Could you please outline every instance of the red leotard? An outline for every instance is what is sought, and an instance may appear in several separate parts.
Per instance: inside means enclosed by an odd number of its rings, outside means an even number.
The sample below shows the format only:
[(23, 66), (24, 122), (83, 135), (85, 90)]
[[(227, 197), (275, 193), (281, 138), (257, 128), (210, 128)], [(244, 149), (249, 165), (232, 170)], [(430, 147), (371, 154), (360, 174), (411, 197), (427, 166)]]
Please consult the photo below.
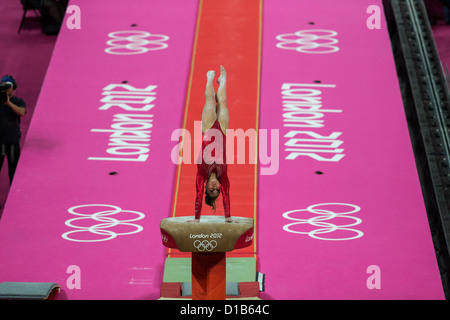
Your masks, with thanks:
[[(216, 120), (212, 127), (204, 133), (202, 135), (202, 147), (200, 156), (202, 161), (198, 161), (197, 167), (198, 169), (196, 179), (196, 190), (197, 190), (195, 202), (195, 218), (199, 219), (201, 214), (202, 206), (202, 201), (204, 192), (205, 184), (209, 176), (214, 171), (220, 184), (221, 193), (223, 198), (223, 202), (225, 217), (230, 217), (229, 179), (227, 175), (226, 152), (226, 136), (221, 129), (219, 122)], [(215, 146), (211, 146), (204, 152), (205, 150), (215, 139), (213, 132), (217, 134), (220, 132), (222, 139), (222, 148), (212, 148)]]

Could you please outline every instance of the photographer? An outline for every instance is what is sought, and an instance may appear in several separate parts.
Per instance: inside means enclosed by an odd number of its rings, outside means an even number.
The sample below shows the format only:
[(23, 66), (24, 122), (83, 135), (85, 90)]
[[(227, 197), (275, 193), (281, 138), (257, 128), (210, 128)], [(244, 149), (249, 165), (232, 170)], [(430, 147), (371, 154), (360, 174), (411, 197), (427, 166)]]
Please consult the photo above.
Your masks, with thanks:
[(10, 182), (11, 185), (14, 175), (20, 155), (20, 141), (21, 137), (20, 118), (25, 115), (26, 111), (25, 109), (26, 105), (23, 99), (14, 96), (14, 90), (16, 90), (17, 86), (16, 80), (10, 75), (4, 75), (0, 81), (0, 171), (2, 167), (6, 155), (8, 162), (8, 167)]

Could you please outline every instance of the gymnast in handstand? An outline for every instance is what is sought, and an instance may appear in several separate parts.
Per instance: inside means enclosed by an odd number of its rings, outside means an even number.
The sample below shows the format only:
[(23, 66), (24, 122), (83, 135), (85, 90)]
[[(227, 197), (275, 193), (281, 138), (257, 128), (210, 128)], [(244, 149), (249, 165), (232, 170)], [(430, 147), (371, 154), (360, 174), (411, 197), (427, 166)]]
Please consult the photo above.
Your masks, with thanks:
[[(202, 138), (201, 161), (197, 161), (196, 191), (195, 208), (195, 219), (191, 222), (199, 222), (202, 208), (202, 202), (203, 194), (205, 194), (205, 204), (211, 206), (215, 212), (216, 206), (215, 202), (221, 192), (222, 193), (225, 218), (225, 222), (234, 222), (231, 217), (230, 212), (230, 204), (229, 189), (230, 185), (227, 173), (226, 154), (226, 130), (228, 129), (229, 117), (229, 112), (227, 107), (226, 86), (227, 75), (224, 67), (220, 66), (220, 75), (217, 81), (219, 85), (217, 92), (215, 94), (213, 83), (215, 75), (215, 71), (208, 71), (205, 93), (205, 104), (202, 113)], [(222, 135), (222, 145), (216, 148), (211, 152), (211, 147), (204, 153), (206, 147), (215, 141), (213, 133)]]

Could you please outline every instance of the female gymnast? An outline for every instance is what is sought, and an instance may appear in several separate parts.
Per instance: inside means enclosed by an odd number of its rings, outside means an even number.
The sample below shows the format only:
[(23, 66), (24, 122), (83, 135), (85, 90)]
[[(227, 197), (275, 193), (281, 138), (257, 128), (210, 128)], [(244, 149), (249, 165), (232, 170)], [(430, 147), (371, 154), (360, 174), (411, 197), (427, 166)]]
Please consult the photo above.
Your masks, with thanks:
[[(210, 206), (215, 210), (216, 207), (215, 202), (221, 192), (222, 193), (225, 218), (225, 222), (234, 222), (231, 217), (230, 213), (229, 180), (227, 175), (226, 152), (226, 130), (228, 129), (229, 117), (229, 112), (227, 107), (226, 86), (226, 81), (227, 77), (225, 68), (220, 65), (220, 77), (216, 80), (219, 85), (217, 92), (215, 94), (213, 83), (215, 75), (215, 71), (208, 71), (205, 93), (205, 104), (202, 113), (202, 147), (200, 156), (202, 161), (197, 162), (196, 190), (195, 209), (195, 219), (191, 222), (199, 222), (202, 208), (202, 199), (206, 186), (205, 199), (205, 203)], [(215, 141), (214, 133), (222, 136), (222, 146), (216, 147), (212, 150), (210, 145)], [(204, 150), (210, 146), (207, 152)]]

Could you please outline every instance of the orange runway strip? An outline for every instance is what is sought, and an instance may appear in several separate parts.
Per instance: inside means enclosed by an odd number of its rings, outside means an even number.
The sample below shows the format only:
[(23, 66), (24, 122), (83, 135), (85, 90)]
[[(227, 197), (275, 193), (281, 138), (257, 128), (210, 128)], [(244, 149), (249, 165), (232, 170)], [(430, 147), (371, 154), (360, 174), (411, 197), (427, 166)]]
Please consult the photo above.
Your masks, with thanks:
[[(220, 73), (220, 64), (227, 69), (227, 93), (228, 107), (230, 116), (229, 129), (241, 129), (245, 132), (249, 129), (259, 129), (259, 94), (261, 51), (262, 9), (262, 0), (234, 0), (228, 1), (200, 0), (196, 34), (192, 59), (183, 126), (190, 133), (192, 141), (191, 146), (183, 146), (191, 148), (191, 164), (180, 164), (177, 169), (174, 191), (174, 198), (172, 208), (172, 217), (194, 215), (195, 187), (195, 181), (197, 166), (193, 161), (197, 156), (193, 151), (194, 139), (202, 139), (194, 136), (194, 121), (201, 121), (202, 112), (205, 100), (204, 96), (206, 81), (206, 74), (208, 70), (216, 70), (216, 80)], [(237, 139), (235, 145), (235, 159), (234, 164), (228, 164), (228, 174), (230, 181), (230, 192), (231, 216), (249, 217), (254, 219), (255, 227), (255, 236), (252, 245), (246, 248), (236, 250), (228, 254), (229, 257), (256, 257), (257, 213), (257, 192), (258, 176), (257, 163), (250, 163), (249, 150), (249, 141), (246, 142), (246, 156), (245, 164), (237, 164)], [(216, 211), (215, 215), (224, 216), (222, 195), (216, 201)], [(168, 257), (187, 257), (190, 253), (183, 253), (173, 249), (168, 249)], [(202, 216), (214, 214), (211, 208), (203, 203)], [(257, 144), (257, 135), (254, 141), (256, 156), (258, 151)]]

